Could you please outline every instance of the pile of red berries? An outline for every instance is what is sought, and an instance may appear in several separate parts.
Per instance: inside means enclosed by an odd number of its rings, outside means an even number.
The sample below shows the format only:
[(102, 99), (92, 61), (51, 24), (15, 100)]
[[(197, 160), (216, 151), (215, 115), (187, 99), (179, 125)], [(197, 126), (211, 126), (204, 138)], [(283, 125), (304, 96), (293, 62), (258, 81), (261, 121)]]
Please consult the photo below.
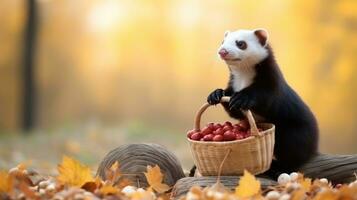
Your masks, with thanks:
[(223, 124), (217, 123), (210, 123), (205, 126), (202, 130), (192, 130), (188, 131), (187, 136), (189, 138), (192, 140), (201, 141), (227, 141), (240, 140), (246, 138), (250, 136), (250, 129), (248, 121), (244, 120), (239, 123), (233, 125), (231, 122), (227, 121)]

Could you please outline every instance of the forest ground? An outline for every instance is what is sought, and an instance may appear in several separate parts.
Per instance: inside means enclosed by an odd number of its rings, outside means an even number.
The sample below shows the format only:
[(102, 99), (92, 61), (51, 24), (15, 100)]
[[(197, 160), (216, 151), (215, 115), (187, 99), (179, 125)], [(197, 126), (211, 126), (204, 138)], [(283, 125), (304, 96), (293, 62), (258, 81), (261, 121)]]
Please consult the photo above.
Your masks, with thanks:
[(78, 128), (68, 127), (52, 130), (37, 130), (27, 135), (23, 135), (19, 133), (0, 133), (0, 169), (8, 169), (21, 163), (25, 163), (31, 168), (38, 170), (43, 173), (47, 173), (51, 174), (56, 173), (56, 166), (61, 160), (63, 155), (72, 156), (89, 166), (95, 171), (101, 160), (109, 151), (123, 144), (149, 142), (161, 144), (165, 146), (169, 149), (179, 158), (185, 169), (191, 168), (192, 160), (188, 144), (185, 139), (186, 133), (178, 130), (171, 130), (167, 128), (147, 126), (140, 123), (132, 123), (125, 127), (114, 127), (108, 128), (92, 125)]

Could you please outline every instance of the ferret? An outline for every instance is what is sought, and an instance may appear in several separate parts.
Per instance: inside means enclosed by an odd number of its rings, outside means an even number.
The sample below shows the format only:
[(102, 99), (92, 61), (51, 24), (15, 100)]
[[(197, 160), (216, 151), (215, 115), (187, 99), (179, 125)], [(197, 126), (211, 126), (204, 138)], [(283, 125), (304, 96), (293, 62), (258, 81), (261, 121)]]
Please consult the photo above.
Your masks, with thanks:
[(218, 104), (223, 96), (231, 96), (229, 103), (222, 103), (225, 109), (231, 117), (238, 119), (245, 119), (241, 110), (249, 109), (255, 114), (262, 117), (264, 122), (275, 124), (275, 139), (274, 158), (270, 170), (272, 176), (278, 176), (278, 173), (295, 171), (302, 165), (308, 161), (318, 150), (318, 144), (319, 132), (317, 123), (313, 114), (309, 108), (292, 88), (288, 84), (284, 78), (274, 57), (272, 49), (268, 43), (268, 34), (266, 30), (262, 29), (257, 29), (253, 30), (240, 30), (232, 32), (228, 31), (224, 34), (224, 39), (218, 50), (218, 54), (223, 61), (227, 64), (230, 72), (230, 76), (227, 88), (214, 90), (208, 97), (207, 102), (212, 105)]

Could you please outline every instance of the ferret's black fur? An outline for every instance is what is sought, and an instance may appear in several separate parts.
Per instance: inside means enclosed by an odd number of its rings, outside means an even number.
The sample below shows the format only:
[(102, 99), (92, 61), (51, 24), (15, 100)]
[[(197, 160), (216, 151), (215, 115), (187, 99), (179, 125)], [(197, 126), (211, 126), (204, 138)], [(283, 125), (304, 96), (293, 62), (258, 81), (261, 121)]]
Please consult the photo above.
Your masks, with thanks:
[(207, 99), (210, 104), (218, 104), (222, 96), (231, 96), (230, 103), (222, 103), (229, 115), (234, 118), (243, 119), (244, 117), (239, 109), (249, 109), (253, 112), (263, 117), (266, 122), (275, 124), (275, 144), (274, 155), (277, 160), (273, 160), (270, 172), (275, 176), (279, 173), (286, 172), (290, 172), (296, 170), (316, 153), (318, 148), (318, 126), (315, 117), (308, 107), (290, 86), (286, 82), (275, 60), (271, 47), (267, 45), (269, 56), (255, 66), (256, 74), (252, 84), (238, 92), (234, 92), (232, 86), (233, 77), (231, 74), (228, 86), (225, 90), (218, 89), (211, 93)]

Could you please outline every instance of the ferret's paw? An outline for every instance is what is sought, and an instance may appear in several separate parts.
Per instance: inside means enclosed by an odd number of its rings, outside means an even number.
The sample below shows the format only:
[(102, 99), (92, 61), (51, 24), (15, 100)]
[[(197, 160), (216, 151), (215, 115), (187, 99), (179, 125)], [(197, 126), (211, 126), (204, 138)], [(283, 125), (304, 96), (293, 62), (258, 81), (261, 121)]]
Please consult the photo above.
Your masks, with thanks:
[(245, 110), (250, 109), (256, 104), (255, 101), (256, 103), (254, 96), (250, 95), (246, 92), (245, 91), (241, 91), (241, 92), (234, 93), (231, 98), (229, 104), (229, 109), (233, 111), (233, 110), (237, 110), (241, 109)]
[(224, 96), (224, 90), (222, 89), (217, 89), (211, 93), (207, 98), (207, 102), (212, 105), (214, 105), (220, 103), (221, 98)]

